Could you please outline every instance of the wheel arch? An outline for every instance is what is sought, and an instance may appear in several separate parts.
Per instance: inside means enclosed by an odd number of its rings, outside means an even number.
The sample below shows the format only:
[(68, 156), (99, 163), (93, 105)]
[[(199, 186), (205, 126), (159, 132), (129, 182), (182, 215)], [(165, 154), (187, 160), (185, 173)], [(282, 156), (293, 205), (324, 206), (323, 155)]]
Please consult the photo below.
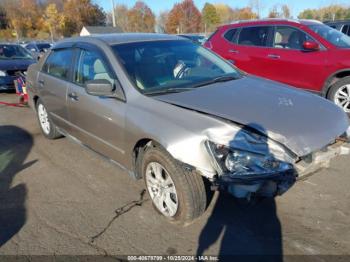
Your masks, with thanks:
[(34, 95), (33, 100), (33, 104), (36, 111), (36, 106), (38, 101), (40, 97), (38, 95)]
[(137, 141), (133, 148), (132, 153), (132, 165), (134, 174), (136, 179), (140, 179), (142, 178), (142, 174), (141, 169), (140, 171), (141, 165), (142, 155), (144, 154), (145, 150), (148, 146), (156, 146), (161, 147), (166, 150), (164, 146), (163, 146), (157, 141), (151, 138), (142, 138)]
[(349, 76), (350, 76), (350, 68), (346, 68), (346, 69), (339, 70), (334, 73), (328, 77), (321, 91), (321, 94), (322, 96), (327, 98), (329, 91), (332, 85), (336, 82), (342, 78)]

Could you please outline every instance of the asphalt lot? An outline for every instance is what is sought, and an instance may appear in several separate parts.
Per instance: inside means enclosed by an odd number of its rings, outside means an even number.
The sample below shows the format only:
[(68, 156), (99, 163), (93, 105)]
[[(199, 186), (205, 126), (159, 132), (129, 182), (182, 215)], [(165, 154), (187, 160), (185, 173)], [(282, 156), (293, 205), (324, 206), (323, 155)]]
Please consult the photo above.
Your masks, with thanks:
[[(75, 255), (106, 254), (114, 255), (159, 254), (183, 255), (206, 254), (214, 255), (229, 254), (273, 254), (282, 259), (281, 255), (350, 255), (350, 171), (349, 166), (350, 156), (344, 156), (335, 160), (329, 169), (321, 171), (305, 181), (299, 182), (283, 196), (249, 205), (245, 205), (224, 194), (216, 194), (205, 215), (189, 227), (183, 228), (170, 224), (158, 215), (153, 209), (147, 195), (142, 198), (143, 181), (135, 181), (123, 171), (100, 157), (65, 138), (52, 141), (46, 140), (41, 134), (33, 111), (28, 108), (19, 108), (0, 105), (0, 254), (50, 255), (55, 254)], [(0, 101), (16, 101), (15, 94), (0, 94)]]

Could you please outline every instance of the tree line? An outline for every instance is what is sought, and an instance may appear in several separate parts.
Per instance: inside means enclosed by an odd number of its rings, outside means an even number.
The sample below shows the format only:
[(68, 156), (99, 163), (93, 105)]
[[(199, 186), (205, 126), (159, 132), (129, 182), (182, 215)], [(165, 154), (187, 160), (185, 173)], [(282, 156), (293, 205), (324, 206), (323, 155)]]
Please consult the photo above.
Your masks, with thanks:
[[(83, 26), (96, 26), (111, 25), (113, 20), (113, 12), (107, 13), (98, 5), (91, 0), (2, 0), (0, 4), (0, 40), (33, 38), (54, 40), (79, 34)], [(125, 32), (161, 32), (175, 34), (183, 33), (212, 32), (220, 25), (230, 23), (236, 20), (259, 19), (266, 1), (260, 0), (251, 0), (248, 6), (243, 8), (234, 8), (226, 4), (216, 4), (206, 3), (200, 11), (192, 0), (182, 0), (181, 2), (175, 3), (171, 10), (162, 12), (156, 16), (150, 7), (144, 1), (137, 1), (134, 6), (129, 8), (125, 5), (117, 4), (114, 8), (115, 23)], [(350, 8), (340, 5), (331, 5), (317, 9), (306, 9), (299, 14), (297, 18), (324, 20), (345, 19), (350, 18)], [(269, 10), (268, 17), (273, 18), (292, 18), (289, 6), (280, 4), (272, 6)]]

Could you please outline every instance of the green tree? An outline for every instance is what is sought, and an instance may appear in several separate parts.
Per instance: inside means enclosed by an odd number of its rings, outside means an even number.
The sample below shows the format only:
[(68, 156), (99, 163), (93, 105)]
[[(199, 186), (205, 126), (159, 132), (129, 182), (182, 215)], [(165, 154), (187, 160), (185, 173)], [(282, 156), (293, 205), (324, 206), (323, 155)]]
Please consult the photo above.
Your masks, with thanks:
[(342, 5), (331, 5), (317, 9), (306, 9), (301, 12), (298, 16), (298, 18), (303, 19), (315, 19), (323, 21), (324, 20), (332, 20), (345, 19), (349, 19), (350, 17), (350, 8), (346, 7)]
[(220, 19), (216, 11), (216, 10), (215, 6), (209, 3), (206, 3), (202, 11), (202, 21), (205, 31), (211, 31), (215, 30), (215, 29), (220, 22)]

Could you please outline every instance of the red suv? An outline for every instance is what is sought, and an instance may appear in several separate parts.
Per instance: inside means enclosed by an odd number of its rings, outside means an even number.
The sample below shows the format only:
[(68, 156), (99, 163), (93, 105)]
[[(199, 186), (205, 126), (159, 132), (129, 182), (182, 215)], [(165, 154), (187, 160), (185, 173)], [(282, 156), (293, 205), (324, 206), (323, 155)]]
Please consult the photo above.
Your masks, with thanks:
[(245, 21), (222, 26), (207, 40), (205, 46), (233, 63), (241, 69), (249, 73), (277, 81), (317, 93), (333, 101), (350, 114), (350, 37), (332, 28), (317, 21), (309, 20), (283, 20), (267, 19), (269, 20)]

